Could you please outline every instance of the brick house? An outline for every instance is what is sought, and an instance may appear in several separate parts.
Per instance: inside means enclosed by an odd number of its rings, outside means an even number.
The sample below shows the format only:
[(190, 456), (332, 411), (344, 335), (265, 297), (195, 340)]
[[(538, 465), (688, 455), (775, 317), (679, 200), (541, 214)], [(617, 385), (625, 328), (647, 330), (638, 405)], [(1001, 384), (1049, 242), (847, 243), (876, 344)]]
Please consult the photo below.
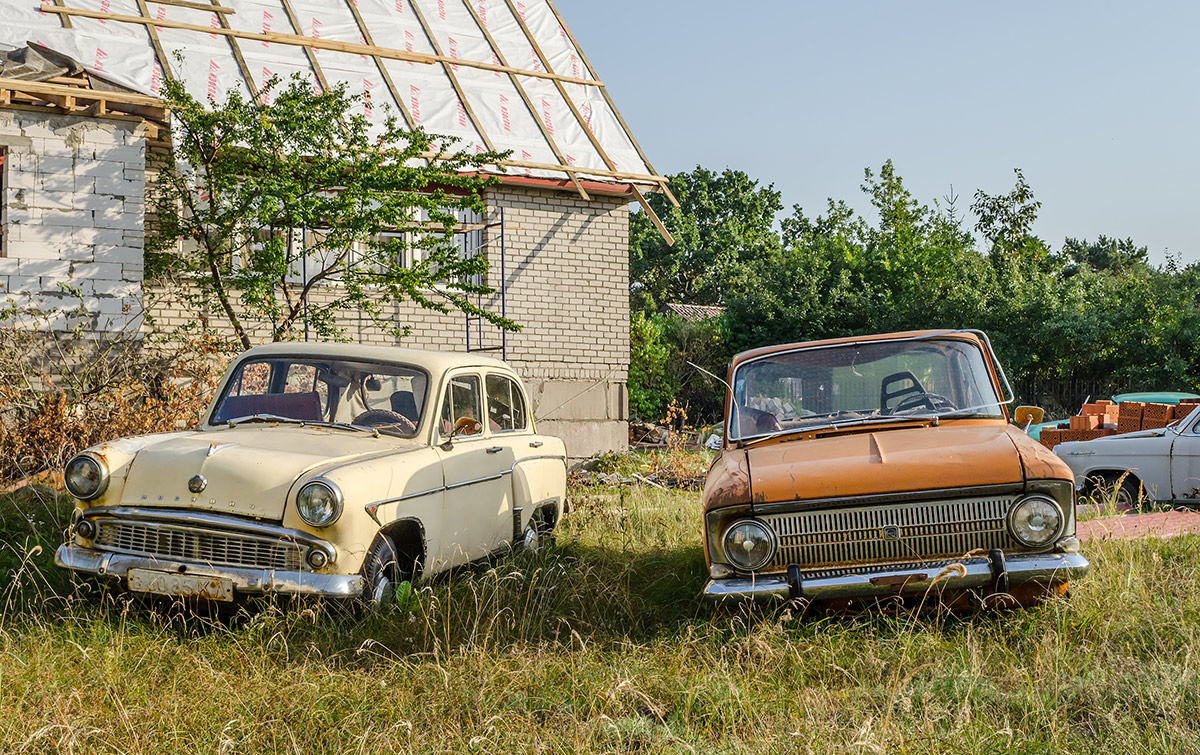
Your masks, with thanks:
[[(200, 3), (181, 0), (72, 0), (56, 4), (5, 3), (12, 20), (0, 32), (0, 302), (48, 312), (52, 328), (83, 326), (98, 331), (145, 327), (144, 316), (160, 328), (183, 328), (201, 320), (220, 329), (219, 313), (190, 311), (173, 292), (142, 276), (147, 153), (169, 132), (169, 121), (154, 93), (164, 77), (178, 78), (196, 97), (217, 96), (234, 87), (256, 98), (266, 77), (298, 72), (322, 88), (341, 81), (364, 96), (367, 117), (382, 118), (386, 105), (411, 125), (458, 137), (468, 146), (513, 151), (511, 160), (495, 168), (501, 182), (487, 191), (485, 217), (463, 220), (464, 247), (489, 258), (488, 283), (498, 291), (487, 303), (522, 324), (523, 331), (504, 335), (484, 323), (432, 312), (407, 303), (394, 308), (397, 320), (412, 326), (406, 345), (501, 354), (525, 376), (542, 430), (563, 436), (573, 457), (626, 446), (628, 347), (628, 212), (634, 200), (650, 212), (642, 192), (665, 189), (550, 0), (235, 0)], [(352, 339), (386, 344), (390, 337), (351, 313), (343, 323)]]

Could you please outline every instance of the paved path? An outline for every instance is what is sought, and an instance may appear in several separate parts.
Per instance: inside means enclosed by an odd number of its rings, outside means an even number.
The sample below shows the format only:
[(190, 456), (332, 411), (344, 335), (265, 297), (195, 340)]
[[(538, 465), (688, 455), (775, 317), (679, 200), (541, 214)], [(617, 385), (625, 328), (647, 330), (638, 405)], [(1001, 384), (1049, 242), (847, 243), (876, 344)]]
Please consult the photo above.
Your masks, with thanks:
[(1077, 534), (1081, 541), (1110, 538), (1123, 539), (1140, 539), (1148, 536), (1162, 539), (1191, 534), (1200, 534), (1200, 512), (1186, 511), (1169, 511), (1135, 515), (1128, 515), (1083, 521), (1077, 523)]

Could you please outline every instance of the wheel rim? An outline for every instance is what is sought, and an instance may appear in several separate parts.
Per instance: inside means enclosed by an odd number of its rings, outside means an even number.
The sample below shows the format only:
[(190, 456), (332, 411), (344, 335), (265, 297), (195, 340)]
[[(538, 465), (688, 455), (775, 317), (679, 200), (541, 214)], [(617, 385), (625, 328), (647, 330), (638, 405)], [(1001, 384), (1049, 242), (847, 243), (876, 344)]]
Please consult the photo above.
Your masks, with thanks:
[(1132, 510), (1135, 503), (1131, 494), (1124, 486), (1117, 489), (1115, 497), (1115, 504), (1118, 509)]
[(523, 547), (534, 554), (538, 551), (540, 544), (540, 536), (536, 527), (532, 523), (525, 531), (523, 539)]
[(372, 598), (375, 605), (380, 606), (384, 604), (388, 595), (388, 591), (392, 584), (390, 579), (384, 575), (380, 575), (376, 583)]

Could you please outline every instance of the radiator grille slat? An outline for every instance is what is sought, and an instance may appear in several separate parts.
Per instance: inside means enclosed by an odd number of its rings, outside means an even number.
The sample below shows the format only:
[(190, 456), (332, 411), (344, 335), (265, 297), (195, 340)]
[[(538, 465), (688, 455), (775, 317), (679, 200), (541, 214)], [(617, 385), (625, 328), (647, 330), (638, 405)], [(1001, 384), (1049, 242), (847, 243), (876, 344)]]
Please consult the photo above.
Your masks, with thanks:
[(164, 524), (112, 519), (98, 519), (94, 544), (101, 549), (111, 549), (134, 554), (200, 562), (257, 568), (296, 571), (301, 569), (305, 547), (295, 542), (255, 537), (232, 532), (224, 532)]
[(995, 497), (889, 504), (861, 508), (768, 514), (761, 517), (775, 529), (779, 542), (777, 554), (767, 569), (782, 570), (790, 564), (799, 564), (805, 571), (841, 565), (960, 557), (971, 551), (997, 549), (1018, 550), (1021, 546), (1007, 534), (1006, 517), (1015, 496)]

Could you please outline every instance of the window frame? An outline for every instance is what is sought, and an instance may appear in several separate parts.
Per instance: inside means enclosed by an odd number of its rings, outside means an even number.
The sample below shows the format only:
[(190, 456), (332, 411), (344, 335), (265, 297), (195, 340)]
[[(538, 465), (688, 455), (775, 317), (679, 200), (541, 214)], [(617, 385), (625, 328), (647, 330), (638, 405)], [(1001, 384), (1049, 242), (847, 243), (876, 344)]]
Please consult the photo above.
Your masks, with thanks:
[[(513, 376), (500, 372), (487, 372), (484, 377), (484, 394), (487, 401), (486, 412), (490, 422), (491, 416), (491, 394), (487, 382), (492, 379), (502, 379), (508, 383), (511, 409), (511, 399), (514, 394), (518, 397), (521, 403), (521, 410), (522, 426), (509, 429), (489, 430), (493, 434), (514, 434), (526, 432), (530, 432), (532, 428), (531, 418), (529, 412), (529, 403), (519, 382)], [(513, 419), (516, 420), (515, 413)]]

